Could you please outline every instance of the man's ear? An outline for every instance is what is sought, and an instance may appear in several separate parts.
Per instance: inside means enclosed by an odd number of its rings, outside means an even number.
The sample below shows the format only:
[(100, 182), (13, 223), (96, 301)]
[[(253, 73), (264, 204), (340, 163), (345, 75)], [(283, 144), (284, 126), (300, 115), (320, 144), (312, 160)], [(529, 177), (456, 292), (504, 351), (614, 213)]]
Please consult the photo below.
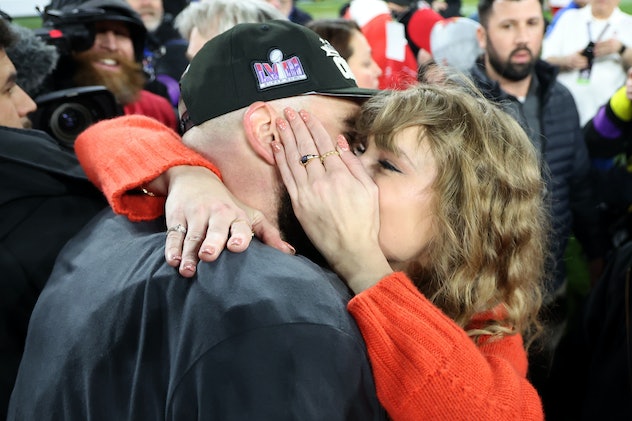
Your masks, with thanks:
[(271, 165), (275, 165), (275, 159), (270, 145), (277, 135), (276, 127), (274, 121), (275, 121), (276, 113), (267, 103), (259, 101), (252, 104), (247, 108), (243, 118), (243, 124), (247, 139), (253, 150), (264, 160)]
[(486, 49), (487, 40), (486, 37), (486, 32), (485, 28), (481, 25), (479, 25), (476, 32), (476, 36), (480, 47), (484, 52)]

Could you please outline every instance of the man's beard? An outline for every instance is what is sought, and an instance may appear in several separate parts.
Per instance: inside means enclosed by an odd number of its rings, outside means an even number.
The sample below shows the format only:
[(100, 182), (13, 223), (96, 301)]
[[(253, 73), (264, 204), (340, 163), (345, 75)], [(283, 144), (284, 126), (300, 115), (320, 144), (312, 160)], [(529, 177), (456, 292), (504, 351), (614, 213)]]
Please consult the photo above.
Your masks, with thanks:
[[(505, 62), (502, 61), (494, 48), (489, 38), (487, 38), (487, 42), (488, 48), (486, 52), (491, 66), (500, 76), (511, 81), (521, 81), (528, 77), (532, 72), (535, 66), (537, 59), (527, 47), (520, 47), (511, 52), (508, 58)], [(512, 63), (511, 58), (514, 54), (521, 51), (525, 51), (529, 53), (531, 58), (527, 63)]]
[(287, 191), (283, 186), (283, 191), (279, 199), (278, 222), (279, 228), (285, 240), (295, 248), (297, 253), (305, 257), (322, 267), (330, 268), (327, 261), (313, 245), (297, 219), (292, 208), (291, 200)]
[[(115, 53), (97, 53), (88, 51), (80, 53), (75, 56), (75, 60), (77, 67), (73, 80), (77, 86), (103, 85), (112, 93), (120, 104), (124, 106), (132, 103), (138, 100), (140, 92), (144, 87), (146, 80), (141, 64), (123, 57), (119, 54)], [(116, 60), (120, 66), (120, 71), (108, 71), (95, 67), (92, 63), (105, 58)]]

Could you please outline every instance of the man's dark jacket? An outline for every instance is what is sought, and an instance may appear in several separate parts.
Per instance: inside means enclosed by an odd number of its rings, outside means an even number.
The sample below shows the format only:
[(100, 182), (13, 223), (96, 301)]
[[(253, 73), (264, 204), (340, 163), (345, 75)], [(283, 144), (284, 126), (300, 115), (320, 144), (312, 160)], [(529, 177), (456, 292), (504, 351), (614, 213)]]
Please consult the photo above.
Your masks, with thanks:
[(556, 80), (557, 69), (542, 60), (536, 62), (534, 73), (539, 83), (540, 113), (539, 117), (541, 133), (532, 133), (528, 128), (522, 104), (517, 98), (503, 91), (498, 83), (487, 76), (484, 62), (481, 57), (471, 70), (472, 79), (486, 97), (498, 103), (523, 126), (544, 159), (543, 171), (546, 181), (547, 195), (553, 228), (552, 243), (552, 256), (555, 269), (553, 273), (551, 289), (555, 290), (563, 285), (566, 274), (564, 254), (571, 232), (578, 238), (588, 258), (602, 257), (605, 249), (605, 238), (600, 226), (600, 218), (590, 179), (590, 164), (588, 154), (579, 123), (579, 119), (575, 103), (569, 91)]
[(363, 338), (345, 306), (352, 296), (344, 283), (333, 273), (300, 256), (290, 256), (254, 240), (246, 251), (237, 254), (224, 251), (214, 263), (200, 263), (194, 277), (186, 280), (164, 261), (164, 220), (134, 223), (108, 209), (90, 222), (62, 251), (33, 312), (24, 355), (9, 408), (8, 421), (27, 420), (277, 420), (385, 420), (384, 410), (380, 407)]
[(29, 318), (38, 296), (49, 276), (58, 253), (68, 240), (82, 228), (106, 203), (99, 191), (88, 181), (73, 153), (62, 149), (52, 138), (40, 131), (0, 127), (0, 269), (2, 273), (0, 287), (0, 419), (5, 419), (9, 399), (24, 346)]

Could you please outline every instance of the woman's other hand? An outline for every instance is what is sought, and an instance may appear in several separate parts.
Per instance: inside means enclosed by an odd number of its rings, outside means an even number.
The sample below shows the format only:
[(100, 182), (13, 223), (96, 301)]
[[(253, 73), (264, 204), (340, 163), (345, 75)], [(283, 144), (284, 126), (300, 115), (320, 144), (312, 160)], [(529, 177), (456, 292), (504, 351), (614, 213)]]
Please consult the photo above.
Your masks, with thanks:
[(341, 134), (334, 143), (322, 124), (313, 116), (305, 111), (297, 112), (290, 108), (285, 108), (286, 119), (278, 119), (276, 123), (283, 143), (272, 142), (278, 167), (291, 199), (296, 216), (312, 242), (328, 261), (332, 268), (344, 279), (354, 291), (358, 292), (377, 282), (392, 271), (379, 246), (379, 215), (378, 190), (358, 159), (349, 149), (349, 145)]

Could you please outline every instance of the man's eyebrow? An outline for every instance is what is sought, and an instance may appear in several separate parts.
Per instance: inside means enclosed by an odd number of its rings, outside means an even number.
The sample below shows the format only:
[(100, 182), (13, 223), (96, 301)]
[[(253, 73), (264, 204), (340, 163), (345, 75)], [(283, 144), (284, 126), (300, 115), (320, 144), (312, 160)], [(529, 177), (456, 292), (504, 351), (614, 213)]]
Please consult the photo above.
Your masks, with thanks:
[(11, 84), (15, 84), (17, 81), (17, 72), (13, 72), (9, 74), (6, 79), (2, 85), (3, 87)]

